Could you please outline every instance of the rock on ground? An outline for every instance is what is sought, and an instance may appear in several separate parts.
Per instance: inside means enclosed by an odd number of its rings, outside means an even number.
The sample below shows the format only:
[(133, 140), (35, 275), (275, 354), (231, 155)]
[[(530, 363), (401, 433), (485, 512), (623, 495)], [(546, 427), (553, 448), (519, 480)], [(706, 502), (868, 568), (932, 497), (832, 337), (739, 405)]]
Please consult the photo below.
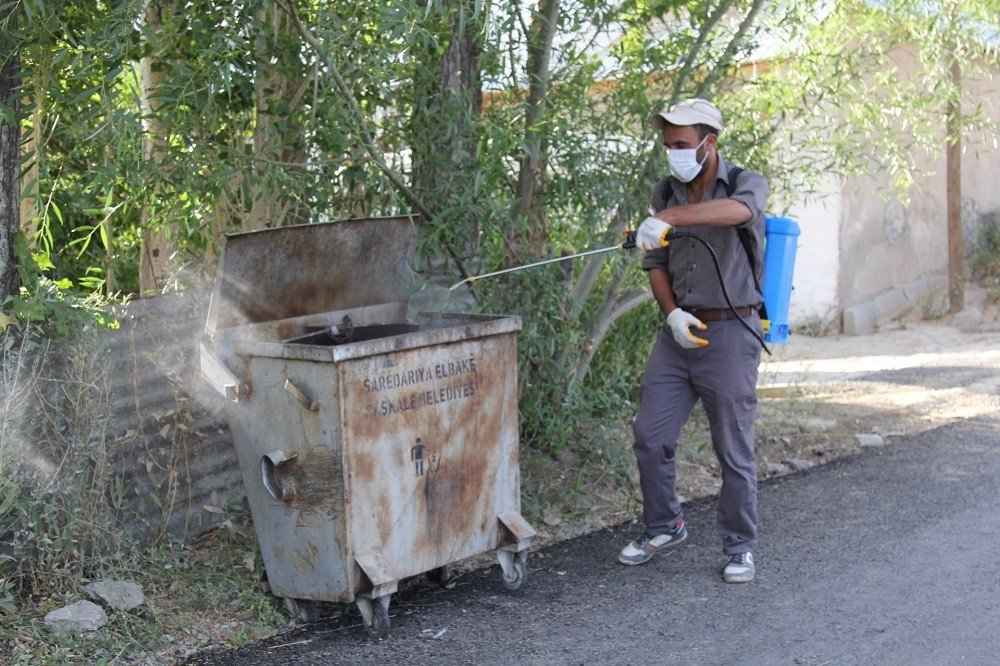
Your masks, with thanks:
[(784, 461), (792, 470), (799, 471), (809, 469), (815, 466), (815, 463), (807, 460), (796, 458), (795, 458)]
[(967, 308), (953, 315), (951, 321), (952, 325), (961, 328), (969, 328), (977, 326), (982, 323), (984, 316), (982, 312), (975, 308)]
[(137, 584), (127, 581), (103, 580), (91, 583), (83, 588), (90, 597), (116, 610), (131, 610), (146, 603), (141, 587)]
[(90, 601), (82, 600), (50, 612), (44, 617), (44, 624), (55, 631), (64, 632), (87, 631), (95, 631), (101, 628), (108, 622), (108, 618), (103, 609)]
[(856, 438), (860, 446), (865, 448), (876, 447), (880, 447), (884, 445), (884, 440), (880, 435), (874, 434), (856, 434)]
[(561, 517), (557, 513), (551, 509), (545, 509), (543, 513), (543, 522), (547, 525), (552, 527), (560, 525), (562, 521)]
[(820, 417), (812, 417), (807, 419), (800, 425), (800, 429), (806, 433), (818, 433), (831, 431), (837, 428), (837, 421), (833, 419)]
[(779, 463), (767, 462), (763, 465), (765, 473), (772, 474), (782, 474), (788, 472), (788, 468), (786, 465)]

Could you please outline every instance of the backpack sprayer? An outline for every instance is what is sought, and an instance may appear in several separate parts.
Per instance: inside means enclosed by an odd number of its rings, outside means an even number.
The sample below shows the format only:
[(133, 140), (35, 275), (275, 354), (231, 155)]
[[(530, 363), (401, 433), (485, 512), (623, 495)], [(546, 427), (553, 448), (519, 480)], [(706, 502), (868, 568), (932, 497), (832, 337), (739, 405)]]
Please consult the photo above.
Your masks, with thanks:
[[(763, 350), (771, 354), (765, 343), (781, 344), (787, 341), (789, 334), (788, 316), (797, 243), (800, 229), (797, 223), (787, 218), (765, 218), (766, 223), (764, 260), (765, 268), (763, 286), (758, 282), (749, 246), (745, 245), (757, 288), (763, 296), (764, 304), (761, 309), (761, 317), (765, 335), (761, 337), (738, 312), (730, 298), (714, 248), (703, 239), (695, 234), (672, 231), (667, 238), (688, 238), (698, 241), (707, 249), (712, 259), (721, 288), (728, 307), (745, 328), (761, 343)], [(607, 247), (541, 261), (469, 277), (451, 286), (452, 291), (464, 284), (487, 278), (586, 256), (617, 250), (631, 250), (636, 248), (636, 231), (626, 231), (624, 243)]]

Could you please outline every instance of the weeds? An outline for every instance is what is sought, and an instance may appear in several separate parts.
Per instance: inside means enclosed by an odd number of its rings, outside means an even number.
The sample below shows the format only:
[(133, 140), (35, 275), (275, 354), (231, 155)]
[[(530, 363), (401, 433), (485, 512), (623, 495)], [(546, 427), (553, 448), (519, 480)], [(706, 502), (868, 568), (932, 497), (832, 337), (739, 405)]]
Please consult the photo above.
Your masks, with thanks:
[(943, 289), (929, 289), (920, 296), (920, 306), (922, 319), (928, 321), (936, 320), (945, 316), (949, 310), (949, 304), (947, 292)]
[[(106, 367), (63, 339), (37, 339), (38, 330), (28, 326), (19, 339), (9, 331), (4, 339), (2, 408), (5, 416), (0, 447), (0, 469), (13, 482), (4, 517), (4, 547), (11, 559), (4, 575), (15, 591), (28, 595), (52, 595), (74, 589), (85, 574), (122, 551), (121, 533), (110, 526), (107, 488), (111, 486), (106, 438), (107, 414), (99, 408), (107, 402), (108, 380)], [(60, 346), (70, 352), (64, 356), (54, 352)]]
[(969, 257), (969, 266), (973, 279), (981, 282), (986, 289), (989, 300), (994, 303), (1000, 303), (1000, 212), (984, 218), (979, 241), (974, 247)]
[(138, 552), (129, 564), (107, 567), (105, 576), (133, 580), (141, 584), (146, 594), (147, 604), (133, 612), (108, 611), (109, 623), (99, 631), (89, 634), (62, 635), (49, 632), (39, 621), (45, 612), (84, 596), (77, 591), (46, 598), (25, 598), (20, 600), (18, 612), (5, 618), (0, 628), (0, 662), (16, 664), (41, 663), (107, 663), (117, 658), (121, 662), (146, 660), (152, 663), (171, 663), (204, 646), (226, 644), (236, 647), (272, 634), (289, 625), (273, 600), (261, 590), (258, 583), (260, 562), (255, 560), (256, 546), (242, 518), (232, 519), (194, 546), (175, 544), (160, 546)]
[[(0, 663), (96, 663), (126, 660), (160, 650), (257, 639), (285, 622), (257, 585), (260, 567), (245, 512), (231, 512), (217, 529), (194, 545), (172, 544), (148, 545), (131, 532), (124, 477), (116, 469), (116, 442), (108, 435), (110, 370), (95, 340), (83, 329), (72, 339), (54, 337), (29, 323), (21, 329), (8, 328), (0, 341), (0, 546)], [(108, 612), (110, 623), (95, 633), (73, 636), (51, 633), (40, 621), (47, 612), (86, 597), (83, 586), (101, 578), (132, 580), (142, 587), (149, 603), (137, 612)]]

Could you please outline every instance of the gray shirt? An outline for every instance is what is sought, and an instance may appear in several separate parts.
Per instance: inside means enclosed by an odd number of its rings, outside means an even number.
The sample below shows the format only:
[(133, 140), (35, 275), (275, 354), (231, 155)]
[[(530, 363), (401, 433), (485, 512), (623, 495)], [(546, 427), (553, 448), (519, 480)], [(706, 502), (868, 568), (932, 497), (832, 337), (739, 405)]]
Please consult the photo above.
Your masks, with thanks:
[[(770, 190), (766, 179), (758, 172), (744, 169), (739, 175), (731, 198), (745, 204), (751, 212), (751, 218), (743, 224), (731, 227), (694, 226), (675, 229), (679, 233), (690, 233), (701, 237), (715, 250), (730, 297), (735, 307), (758, 306), (764, 301), (755, 286), (746, 252), (738, 237), (737, 228), (748, 228), (756, 264), (755, 269), (758, 281), (763, 282), (763, 251), (765, 227), (764, 213)], [(686, 310), (725, 309), (727, 305), (709, 252), (703, 245), (690, 238), (679, 238), (670, 242), (668, 247), (646, 252), (643, 263), (643, 270), (660, 269), (667, 273), (678, 306)], [(652, 212), (658, 212), (666, 208), (690, 203), (684, 184), (669, 176), (658, 181), (653, 189)], [(717, 180), (706, 191), (702, 201), (726, 198), (731, 165), (719, 154)], [(667, 195), (670, 190), (669, 205)]]

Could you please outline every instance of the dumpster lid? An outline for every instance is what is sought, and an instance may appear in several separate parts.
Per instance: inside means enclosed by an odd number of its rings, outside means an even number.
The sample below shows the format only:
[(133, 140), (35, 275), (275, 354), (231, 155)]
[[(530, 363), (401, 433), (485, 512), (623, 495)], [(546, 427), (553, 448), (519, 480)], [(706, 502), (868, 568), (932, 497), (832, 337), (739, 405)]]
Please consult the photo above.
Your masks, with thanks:
[(417, 241), (416, 219), (412, 215), (380, 218), (363, 218), (292, 226), (226, 235), (218, 264), (206, 329), (210, 335), (219, 329), (407, 300), (413, 271), (411, 264)]

